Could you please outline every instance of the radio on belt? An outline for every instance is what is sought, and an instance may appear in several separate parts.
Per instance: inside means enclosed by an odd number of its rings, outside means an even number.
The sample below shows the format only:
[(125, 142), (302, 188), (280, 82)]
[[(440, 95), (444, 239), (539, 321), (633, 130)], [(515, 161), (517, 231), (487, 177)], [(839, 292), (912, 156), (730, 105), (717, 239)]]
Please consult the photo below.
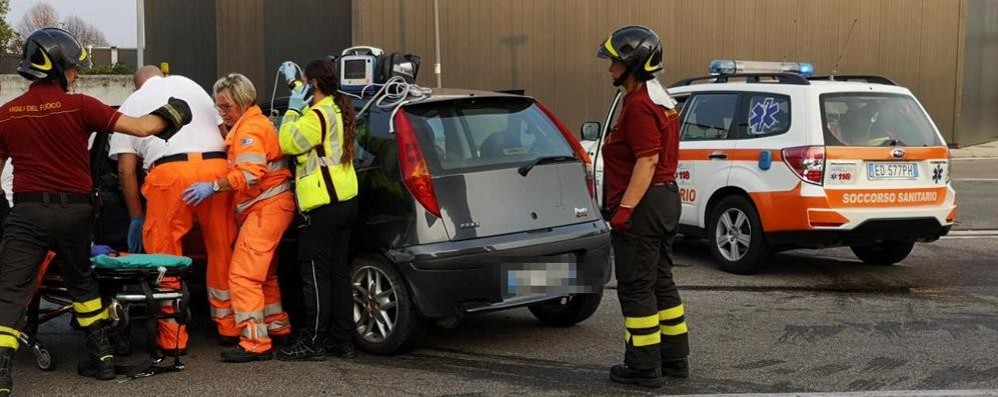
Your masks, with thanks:
[(339, 58), (340, 66), (340, 81), (341, 89), (345, 91), (360, 91), (372, 84), (376, 84), (376, 71), (378, 71), (378, 60), (384, 53), (382, 49), (365, 46), (358, 46), (345, 49)]

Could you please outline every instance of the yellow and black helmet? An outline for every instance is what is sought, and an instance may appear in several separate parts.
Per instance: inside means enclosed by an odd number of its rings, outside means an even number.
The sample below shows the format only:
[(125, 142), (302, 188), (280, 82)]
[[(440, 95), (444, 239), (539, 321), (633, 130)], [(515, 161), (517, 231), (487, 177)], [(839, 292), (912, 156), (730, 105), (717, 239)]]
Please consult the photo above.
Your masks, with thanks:
[(627, 71), (621, 78), (614, 82), (615, 86), (621, 85), (628, 75), (633, 74), (640, 81), (646, 81), (652, 79), (655, 73), (659, 72), (663, 69), (662, 62), (662, 49), (660, 37), (651, 30), (642, 26), (625, 26), (614, 31), (609, 38), (598, 47), (596, 54), (599, 58), (615, 60), (619, 61), (626, 65)]
[(44, 28), (34, 31), (25, 40), (22, 56), (17, 72), (28, 80), (56, 80), (60, 82), (65, 90), (67, 85), (64, 72), (72, 67), (87, 68), (91, 66), (90, 55), (72, 35), (64, 30), (56, 28)]

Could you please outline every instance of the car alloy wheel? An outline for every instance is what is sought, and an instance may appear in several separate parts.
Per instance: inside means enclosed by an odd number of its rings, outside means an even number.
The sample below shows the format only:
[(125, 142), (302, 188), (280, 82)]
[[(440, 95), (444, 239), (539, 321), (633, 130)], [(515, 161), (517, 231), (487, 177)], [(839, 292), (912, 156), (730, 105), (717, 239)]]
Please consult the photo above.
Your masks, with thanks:
[(738, 208), (730, 208), (719, 216), (715, 231), (715, 242), (721, 255), (729, 261), (735, 262), (740, 260), (748, 253), (751, 244), (752, 226), (747, 215)]
[(398, 297), (389, 277), (379, 269), (371, 266), (365, 266), (355, 272), (352, 282), (354, 309), (354, 320), (357, 325), (357, 334), (365, 340), (374, 343), (382, 343), (390, 337), (395, 328), (398, 317)]

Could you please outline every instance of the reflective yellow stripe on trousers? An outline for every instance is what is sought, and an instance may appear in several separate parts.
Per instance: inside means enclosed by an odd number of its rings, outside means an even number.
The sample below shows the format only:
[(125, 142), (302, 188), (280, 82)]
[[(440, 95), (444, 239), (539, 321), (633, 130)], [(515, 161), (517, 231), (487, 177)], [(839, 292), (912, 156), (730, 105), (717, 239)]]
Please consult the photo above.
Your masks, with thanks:
[(18, 338), (21, 334), (20, 332), (12, 328), (4, 326), (0, 326), (0, 347), (7, 347), (11, 348), (15, 350), (19, 348), (19, 342)]

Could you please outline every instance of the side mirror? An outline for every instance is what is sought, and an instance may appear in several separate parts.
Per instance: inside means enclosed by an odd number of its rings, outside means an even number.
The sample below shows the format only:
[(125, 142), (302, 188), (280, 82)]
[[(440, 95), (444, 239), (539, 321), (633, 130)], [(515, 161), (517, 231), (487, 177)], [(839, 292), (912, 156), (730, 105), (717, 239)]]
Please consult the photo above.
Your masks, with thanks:
[(594, 141), (598, 140), (601, 131), (601, 127), (600, 123), (596, 122), (586, 122), (582, 124), (581, 132), (581, 136), (582, 140), (587, 141)]

